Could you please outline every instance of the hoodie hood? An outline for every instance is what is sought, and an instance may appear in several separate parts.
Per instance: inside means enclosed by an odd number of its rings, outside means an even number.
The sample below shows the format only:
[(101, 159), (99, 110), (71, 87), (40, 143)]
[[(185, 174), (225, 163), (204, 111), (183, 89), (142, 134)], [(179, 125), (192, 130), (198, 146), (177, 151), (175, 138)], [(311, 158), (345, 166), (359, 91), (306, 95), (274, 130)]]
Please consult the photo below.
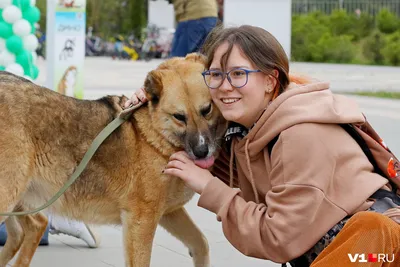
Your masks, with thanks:
[(238, 142), (236, 148), (240, 150), (244, 150), (246, 142), (248, 143), (248, 153), (250, 157), (253, 157), (262, 151), (268, 144), (271, 140), (285, 130), (297, 124), (304, 123), (322, 123), (335, 124), (350, 123), (361, 124), (365, 122), (365, 118), (359, 108), (358, 104), (353, 100), (341, 95), (336, 95), (331, 92), (329, 88), (329, 83), (325, 82), (314, 82), (314, 83), (302, 85), (291, 83), (284, 93), (277, 97), (268, 107), (247, 135), (242, 140)]

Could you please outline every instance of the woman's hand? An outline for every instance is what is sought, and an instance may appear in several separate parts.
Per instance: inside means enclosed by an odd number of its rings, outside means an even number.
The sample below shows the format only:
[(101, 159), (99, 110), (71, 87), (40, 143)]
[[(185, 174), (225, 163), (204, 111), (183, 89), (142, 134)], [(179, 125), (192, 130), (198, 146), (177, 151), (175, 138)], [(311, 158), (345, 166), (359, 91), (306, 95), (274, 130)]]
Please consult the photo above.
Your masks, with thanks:
[(146, 97), (144, 86), (133, 93), (130, 99), (125, 102), (124, 107), (127, 108), (132, 105), (136, 105), (140, 100), (143, 103), (147, 102), (148, 99)]
[(172, 154), (170, 158), (168, 163), (163, 173), (175, 176), (183, 180), (189, 188), (200, 194), (202, 193), (205, 187), (210, 180), (214, 179), (213, 175), (206, 169), (197, 166), (192, 159), (190, 159), (187, 153), (183, 151)]

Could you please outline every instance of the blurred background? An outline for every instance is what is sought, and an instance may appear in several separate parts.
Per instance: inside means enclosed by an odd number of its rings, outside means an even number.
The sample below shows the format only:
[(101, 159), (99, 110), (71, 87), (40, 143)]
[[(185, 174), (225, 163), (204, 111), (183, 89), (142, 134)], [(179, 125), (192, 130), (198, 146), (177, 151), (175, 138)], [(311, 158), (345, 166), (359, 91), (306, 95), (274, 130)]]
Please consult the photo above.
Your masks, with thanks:
[[(400, 66), (400, 0), (292, 0), (292, 15), (291, 60), (305, 62), (343, 63)], [(112, 56), (127, 60), (135, 60), (167, 57), (171, 47), (174, 29), (170, 24), (165, 26), (148, 24), (149, 4), (150, 0), (87, 0), (87, 21), (86, 56)], [(46, 13), (46, 0), (37, 0), (36, 4), (42, 14), (38, 25), (37, 34), (41, 45), (38, 52), (40, 56), (45, 55)], [(216, 0), (219, 8), (219, 18), (223, 20), (224, 0)], [(115, 42), (121, 42), (123, 52), (115, 56)], [(173, 18), (173, 10), (171, 6), (170, 9), (162, 10), (164, 16)]]

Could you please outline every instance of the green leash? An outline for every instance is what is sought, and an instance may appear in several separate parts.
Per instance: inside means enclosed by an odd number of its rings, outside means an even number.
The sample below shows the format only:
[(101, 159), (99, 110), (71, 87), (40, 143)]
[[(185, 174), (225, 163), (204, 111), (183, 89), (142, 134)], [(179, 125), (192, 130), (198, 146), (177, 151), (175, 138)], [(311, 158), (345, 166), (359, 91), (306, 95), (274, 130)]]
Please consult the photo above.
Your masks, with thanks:
[(91, 159), (97, 150), (106, 138), (128, 119), (132, 114), (132, 112), (144, 103), (140, 102), (139, 103), (124, 110), (96, 136), (86, 153), (74, 172), (70, 177), (66, 184), (45, 204), (33, 210), (28, 211), (14, 212), (4, 213), (0, 213), (0, 216), (17, 216), (33, 214), (37, 213), (45, 209), (51, 205), (62, 196), (67, 189), (74, 183), (84, 170)]

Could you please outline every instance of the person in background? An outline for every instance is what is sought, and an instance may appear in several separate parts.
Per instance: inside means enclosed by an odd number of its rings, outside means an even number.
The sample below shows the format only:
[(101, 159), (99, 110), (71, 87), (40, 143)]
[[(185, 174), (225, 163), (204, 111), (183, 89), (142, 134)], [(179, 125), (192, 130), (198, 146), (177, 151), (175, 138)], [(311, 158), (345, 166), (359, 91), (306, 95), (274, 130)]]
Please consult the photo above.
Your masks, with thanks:
[(208, 35), (217, 24), (218, 18), (218, 8), (216, 0), (167, 0), (174, 5), (175, 16), (177, 24), (176, 30), (174, 34), (170, 56), (173, 57), (178, 56), (185, 56), (190, 53), (199, 51)]
[[(71, 236), (82, 240), (91, 248), (97, 248), (100, 242), (99, 238), (95, 233), (89, 226), (82, 222), (68, 219), (60, 216), (48, 214), (48, 220), (49, 220), (47, 228), (41, 240), (39, 245), (49, 245), (48, 237), (49, 233), (54, 235), (63, 234)], [(6, 230), (5, 223), (1, 223), (0, 226), (0, 245), (3, 246), (6, 242), (7, 238), (7, 234)]]

